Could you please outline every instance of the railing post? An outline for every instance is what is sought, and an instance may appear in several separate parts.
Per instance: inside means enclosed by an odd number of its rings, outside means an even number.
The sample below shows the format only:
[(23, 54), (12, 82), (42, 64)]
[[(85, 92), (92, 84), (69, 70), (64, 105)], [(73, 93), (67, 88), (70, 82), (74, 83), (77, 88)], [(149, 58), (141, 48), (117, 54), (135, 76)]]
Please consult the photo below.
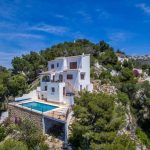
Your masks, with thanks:
[(67, 121), (64, 126), (65, 126), (65, 137), (64, 144), (65, 148), (67, 148), (68, 142), (68, 126)]
[(42, 108), (42, 117), (43, 115), (43, 106)]

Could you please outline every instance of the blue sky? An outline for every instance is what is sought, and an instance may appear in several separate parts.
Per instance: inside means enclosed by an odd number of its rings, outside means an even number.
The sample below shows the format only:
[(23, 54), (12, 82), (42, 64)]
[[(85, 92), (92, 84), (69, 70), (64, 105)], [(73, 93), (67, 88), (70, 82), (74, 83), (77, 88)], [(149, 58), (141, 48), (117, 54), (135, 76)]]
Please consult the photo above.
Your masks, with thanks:
[(86, 38), (96, 43), (101, 40), (104, 40), (117, 49), (123, 50), (128, 54), (133, 55), (137, 55), (150, 54), (150, 0), (54, 0), (0, 0), (0, 64), (7, 67), (11, 67), (11, 59), (15, 56), (19, 56), (27, 53), (32, 50), (38, 51), (45, 48), (57, 43), (67, 41), (72, 41), (78, 38)]

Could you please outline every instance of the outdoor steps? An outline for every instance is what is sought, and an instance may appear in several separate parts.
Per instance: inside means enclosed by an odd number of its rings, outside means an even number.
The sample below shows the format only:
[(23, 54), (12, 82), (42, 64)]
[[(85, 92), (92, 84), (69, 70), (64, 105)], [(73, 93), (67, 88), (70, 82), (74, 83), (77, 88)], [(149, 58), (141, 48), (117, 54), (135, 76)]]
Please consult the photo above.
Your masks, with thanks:
[(24, 95), (20, 97), (16, 97), (15, 100), (23, 99), (30, 98), (37, 99), (37, 97), (36, 90), (32, 90), (34, 91), (29, 92), (31, 93), (25, 94)]

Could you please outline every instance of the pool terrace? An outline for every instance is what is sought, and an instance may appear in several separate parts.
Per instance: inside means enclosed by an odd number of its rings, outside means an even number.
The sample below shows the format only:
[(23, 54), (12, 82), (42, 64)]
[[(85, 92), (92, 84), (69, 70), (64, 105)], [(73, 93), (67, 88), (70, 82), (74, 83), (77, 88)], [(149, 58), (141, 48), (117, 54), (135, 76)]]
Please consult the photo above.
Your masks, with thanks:
[[(9, 104), (9, 105), (20, 108), (20, 109), (25, 110), (27, 111), (36, 113), (43, 116), (51, 119), (54, 120), (61, 122), (66, 122), (67, 120), (67, 118), (70, 112), (71, 112), (71, 108), (67, 105), (63, 104), (56, 104), (46, 101), (45, 101), (38, 99), (39, 100), (31, 99), (24, 99), (26, 100), (21, 100), (10, 103)], [(31, 103), (36, 103), (44, 105), (42, 106), (47, 106), (51, 108), (49, 108), (44, 109), (46, 108), (45, 107), (41, 107), (41, 111), (39, 108), (39, 110), (34, 107), (34, 104), (31, 108), (29, 104), (33, 104)]]

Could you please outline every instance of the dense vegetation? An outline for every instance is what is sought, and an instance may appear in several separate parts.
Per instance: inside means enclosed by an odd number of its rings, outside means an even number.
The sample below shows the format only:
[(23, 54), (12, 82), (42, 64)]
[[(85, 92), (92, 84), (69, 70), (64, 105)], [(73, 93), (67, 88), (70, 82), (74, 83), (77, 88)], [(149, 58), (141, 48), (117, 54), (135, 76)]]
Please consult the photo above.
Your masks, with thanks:
[[(3, 150), (33, 150), (37, 149), (42, 150), (48, 150), (48, 146), (44, 143), (45, 139), (45, 136), (41, 133), (43, 132), (39, 130), (32, 121), (26, 120), (24, 120), (18, 124), (13, 124), (7, 120), (2, 127), (1, 125), (0, 128), (0, 149)], [(6, 136), (7, 136), (7, 140), (3, 141)], [(1, 142), (2, 141), (4, 142)]]
[[(27, 55), (22, 55), (22, 57), (16, 57), (12, 60), (13, 72), (14, 73), (23, 73), (28, 77), (28, 81), (29, 83), (34, 80), (35, 80), (41, 70), (45, 69), (47, 64), (47, 61), (54, 59), (56, 57), (65, 56), (80, 55), (84, 53), (87, 54), (91, 54), (91, 64), (94, 64), (95, 60), (101, 60), (101, 63), (107, 65), (108, 63), (111, 64), (115, 65), (117, 61), (117, 58), (115, 54), (114, 53), (114, 49), (108, 45), (108, 44), (103, 41), (102, 41), (97, 44), (95, 44), (87, 40), (76, 40), (76, 42), (66, 42), (52, 46), (51, 48), (48, 48), (39, 52), (40, 53), (32, 52)], [(102, 52), (106, 52), (106, 54), (104, 53), (103, 55), (105, 56), (100, 56), (101, 51)]]
[[(7, 68), (1, 67), (0, 68), (0, 100), (1, 104), (0, 106), (9, 99), (13, 99), (13, 97), (19, 96), (28, 91), (29, 86), (33, 84), (31, 83), (37, 78), (39, 74), (42, 70), (46, 70), (47, 65), (47, 61), (54, 59), (56, 57), (62, 56), (79, 55), (83, 53), (88, 54), (86, 53), (91, 54), (91, 64), (92, 66), (95, 62), (95, 61), (99, 60), (100, 54), (102, 52), (106, 52), (105, 57), (100, 58), (102, 64), (106, 64), (108, 60), (111, 67), (111, 64), (115, 65), (117, 60), (117, 58), (114, 53), (114, 49), (108, 45), (108, 44), (103, 41), (101, 41), (97, 44), (95, 44), (87, 40), (76, 40), (76, 42), (66, 42), (59, 44), (53, 46), (44, 50), (41, 50), (39, 53), (35, 52), (30, 52), (30, 54), (24, 55), (21, 56), (23, 57), (15, 57), (12, 61), (12, 69), (10, 70), (5, 69)], [(0, 110), (4, 109), (2, 108), (2, 106)]]
[(0, 70), (0, 111), (5, 110), (6, 108), (6, 103), (7, 103), (9, 99), (14, 99), (10, 97), (14, 97), (20, 95), (21, 95), (27, 91), (25, 90), (29, 87), (28, 86), (26, 82), (26, 76), (22, 74), (18, 74), (12, 75), (11, 71), (6, 69), (7, 68), (2, 68), (4, 69)]
[[(150, 142), (150, 95), (150, 84), (146, 82), (142, 83), (138, 83), (138, 77), (134, 77), (132, 69), (135, 67), (142, 68), (143, 71), (150, 72), (149, 66), (142, 66), (133, 60), (125, 61), (122, 65), (118, 60), (114, 49), (106, 43), (103, 40), (96, 44), (84, 39), (82, 40), (76, 40), (76, 42), (66, 42), (58, 44), (44, 50), (41, 50), (39, 53), (35, 52), (30, 52), (30, 54), (24, 55), (20, 57), (15, 57), (12, 61), (12, 69), (7, 69), (3, 67), (0, 67), (0, 111), (7, 109), (6, 107), (7, 102), (14, 99), (14, 97), (21, 95), (28, 91), (33, 81), (37, 79), (40, 72), (47, 69), (46, 66), (48, 61), (60, 56), (64, 56), (79, 55), (83, 53), (91, 55), (91, 76), (93, 80), (101, 80), (102, 84), (108, 83), (118, 88), (117, 94), (115, 98), (111, 96), (101, 94), (97, 94), (81, 93), (80, 98), (76, 98), (76, 104), (74, 109), (76, 120), (72, 127), (72, 135), (70, 141), (75, 148), (80, 149), (84, 149), (88, 148), (95, 149), (119, 149), (135, 149), (135, 144), (127, 135), (117, 136), (117, 132), (122, 126), (124, 122), (123, 116), (126, 112), (125, 108), (129, 106), (135, 121), (135, 125), (137, 128), (136, 133), (139, 139), (149, 148)], [(25, 143), (18, 143), (18, 141), (6, 141), (5, 145), (11, 145), (11, 143), (15, 143), (20, 145)], [(97, 63), (103, 67), (102, 72), (100, 68), (95, 68), (95, 63)], [(26, 140), (26, 146), (21, 147), (30, 147), (30, 141)], [(5, 131), (1, 130), (0, 131), (2, 134), (2, 138), (5, 138)], [(116, 107), (115, 103), (121, 104), (121, 107)], [(112, 71), (116, 71), (116, 75), (112, 75)], [(125, 54), (119, 50), (116, 52), (123, 54)]]
[[(135, 145), (133, 141), (128, 137), (125, 135), (118, 135), (117, 133), (119, 129), (121, 129), (122, 126), (124, 122), (124, 111), (122, 107), (120, 106), (116, 106), (114, 97), (109, 96), (101, 93), (99, 94), (92, 94), (88, 93), (84, 92), (86, 93), (82, 93), (80, 98), (76, 98), (76, 104), (74, 108), (75, 117), (76, 119), (72, 126), (72, 134), (70, 140), (74, 147), (74, 149), (89, 149), (93, 150), (106, 149), (115, 149), (115, 148), (123, 150), (128, 149), (133, 150), (135, 149)], [(123, 142), (120, 141), (125, 141)]]

